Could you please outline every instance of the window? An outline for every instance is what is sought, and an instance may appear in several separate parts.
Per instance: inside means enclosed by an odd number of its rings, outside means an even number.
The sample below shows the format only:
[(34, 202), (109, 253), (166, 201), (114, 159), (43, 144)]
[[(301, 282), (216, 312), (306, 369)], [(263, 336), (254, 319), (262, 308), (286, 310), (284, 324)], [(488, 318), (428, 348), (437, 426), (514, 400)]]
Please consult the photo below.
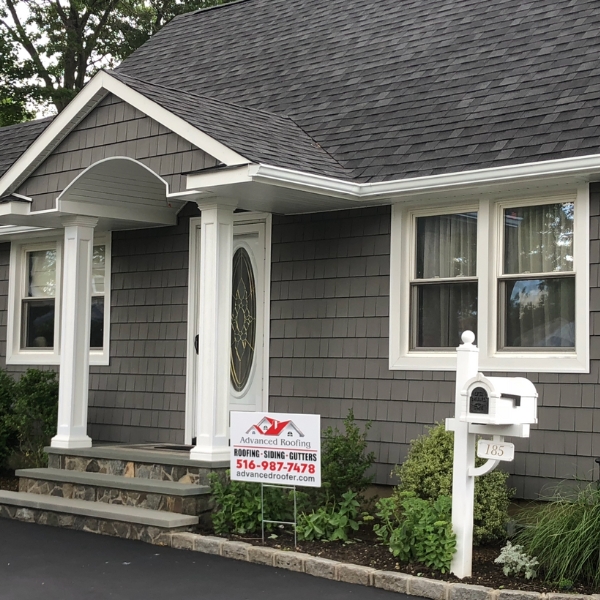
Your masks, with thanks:
[[(9, 307), (7, 341), (7, 364), (60, 364), (60, 307), (62, 252), (62, 238), (42, 239), (35, 243), (27, 243), (17, 240), (12, 242), (9, 281)], [(90, 336), (90, 365), (108, 365), (109, 315), (104, 306), (109, 306), (109, 287), (106, 276), (110, 271), (110, 236), (103, 235), (96, 238), (93, 250), (92, 281), (90, 293), (91, 311)]]
[(470, 205), (432, 208), (393, 206), (390, 296), (390, 369), (451, 370), (455, 368), (456, 352), (461, 333), (468, 329), (476, 333), (482, 370), (495, 371), (586, 372), (589, 367), (589, 321), (588, 306), (589, 284), (589, 194), (586, 186), (575, 193), (550, 197), (500, 201), (482, 200)]
[(467, 329), (477, 330), (477, 279), (476, 275), (477, 225), (477, 212), (416, 217), (416, 249), (415, 276), (411, 284), (412, 321), (412, 348), (449, 348), (458, 346), (461, 332)]

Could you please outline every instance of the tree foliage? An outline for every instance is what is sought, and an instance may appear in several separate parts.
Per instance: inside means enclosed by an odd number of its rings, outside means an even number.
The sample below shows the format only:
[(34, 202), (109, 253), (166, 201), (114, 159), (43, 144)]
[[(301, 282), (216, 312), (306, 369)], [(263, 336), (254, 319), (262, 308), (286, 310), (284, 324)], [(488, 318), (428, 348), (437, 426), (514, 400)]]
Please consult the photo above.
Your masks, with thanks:
[(226, 0), (0, 0), (0, 126), (31, 119), (31, 105), (53, 106), (58, 112), (62, 111), (93, 74), (101, 68), (111, 68), (120, 62), (178, 14), (227, 2)]

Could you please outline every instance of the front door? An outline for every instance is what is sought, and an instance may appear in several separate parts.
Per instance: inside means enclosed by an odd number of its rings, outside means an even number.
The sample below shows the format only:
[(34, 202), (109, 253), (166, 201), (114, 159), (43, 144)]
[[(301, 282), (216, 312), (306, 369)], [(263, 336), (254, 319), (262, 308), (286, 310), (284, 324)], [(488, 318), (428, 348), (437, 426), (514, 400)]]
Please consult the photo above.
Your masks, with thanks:
[(234, 226), (232, 292), (230, 396), (230, 410), (259, 411), (263, 409), (265, 395), (264, 364), (267, 359), (264, 335), (265, 329), (265, 227), (265, 222), (250, 224), (239, 223)]
[[(268, 326), (269, 314), (268, 285), (270, 278), (270, 216), (247, 213), (235, 214), (233, 247), (230, 382), (230, 410), (243, 411), (262, 411), (268, 408)], [(192, 218), (190, 222), (190, 273), (188, 338), (191, 342), (187, 363), (185, 438), (187, 444), (191, 444), (195, 436), (196, 392), (198, 363), (195, 359), (198, 327), (197, 319), (199, 303), (197, 270), (199, 266), (200, 236), (200, 218)]]

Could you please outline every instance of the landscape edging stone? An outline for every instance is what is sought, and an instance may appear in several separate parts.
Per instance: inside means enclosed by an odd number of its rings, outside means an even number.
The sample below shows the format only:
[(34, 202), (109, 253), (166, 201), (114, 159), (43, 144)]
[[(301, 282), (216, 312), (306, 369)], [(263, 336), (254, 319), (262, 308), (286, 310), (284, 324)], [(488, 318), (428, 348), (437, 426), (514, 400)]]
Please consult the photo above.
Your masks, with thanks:
[(212, 554), (219, 554), (225, 557), (305, 573), (313, 576), (356, 584), (370, 586), (389, 591), (427, 598), (431, 600), (600, 600), (600, 594), (587, 595), (558, 593), (545, 593), (503, 589), (495, 589), (473, 584), (444, 582), (439, 580), (417, 577), (399, 572), (378, 570), (374, 568), (331, 560), (303, 553), (253, 545), (245, 542), (239, 542), (213, 536), (183, 532), (175, 532), (170, 535), (169, 541), (172, 548), (189, 550)]

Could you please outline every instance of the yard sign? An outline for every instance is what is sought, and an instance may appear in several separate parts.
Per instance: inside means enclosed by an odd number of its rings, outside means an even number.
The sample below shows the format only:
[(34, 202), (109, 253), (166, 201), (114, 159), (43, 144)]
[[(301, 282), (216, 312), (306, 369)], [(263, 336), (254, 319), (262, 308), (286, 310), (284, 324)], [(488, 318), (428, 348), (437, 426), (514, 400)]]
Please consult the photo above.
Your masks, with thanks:
[(320, 424), (320, 415), (246, 412), (231, 412), (230, 440), (231, 446), (230, 480), (294, 486), (321, 487)]

